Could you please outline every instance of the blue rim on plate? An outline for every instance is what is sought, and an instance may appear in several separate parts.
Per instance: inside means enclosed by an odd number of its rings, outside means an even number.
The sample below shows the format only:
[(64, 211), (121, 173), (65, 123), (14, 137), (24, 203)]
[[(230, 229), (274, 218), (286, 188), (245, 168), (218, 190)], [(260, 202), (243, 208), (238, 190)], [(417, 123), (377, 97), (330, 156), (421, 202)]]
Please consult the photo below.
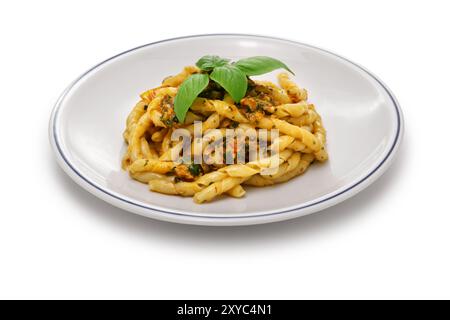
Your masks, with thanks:
[[(77, 78), (62, 94), (58, 100), (53, 110), (50, 122), (50, 139), (54, 142), (58, 154), (65, 163), (75, 174), (89, 185), (99, 191), (124, 203), (135, 206), (139, 208), (174, 216), (208, 219), (252, 219), (260, 217), (277, 216), (283, 214), (290, 213), (304, 209), (320, 205), (340, 196), (359, 186), (378, 172), (385, 162), (394, 156), (393, 152), (400, 143), (403, 130), (403, 124), (401, 111), (398, 102), (388, 87), (374, 75), (366, 69), (348, 59), (327, 50), (310, 45), (295, 41), (281, 38), (260, 35), (224, 33), (226, 34), (205, 34), (186, 36), (167, 39), (143, 45), (123, 52), (103, 61), (90, 69)], [(250, 37), (288, 42), (324, 52), (332, 55), (347, 62), (363, 71), (378, 83), (386, 92), (389, 96), (395, 108), (397, 124), (395, 138), (386, 155), (375, 168), (368, 174), (344, 190), (308, 204), (300, 205), (296, 207), (274, 212), (246, 215), (233, 216), (219, 215), (210, 215), (183, 213), (165, 210), (142, 204), (124, 198), (114, 194), (90, 180), (80, 173), (70, 161), (66, 157), (61, 148), (59, 139), (56, 128), (59, 110), (66, 95), (80, 80), (104, 64), (114, 59), (134, 51), (147, 47), (162, 43), (184, 39), (189, 39), (212, 36), (225, 36)]]

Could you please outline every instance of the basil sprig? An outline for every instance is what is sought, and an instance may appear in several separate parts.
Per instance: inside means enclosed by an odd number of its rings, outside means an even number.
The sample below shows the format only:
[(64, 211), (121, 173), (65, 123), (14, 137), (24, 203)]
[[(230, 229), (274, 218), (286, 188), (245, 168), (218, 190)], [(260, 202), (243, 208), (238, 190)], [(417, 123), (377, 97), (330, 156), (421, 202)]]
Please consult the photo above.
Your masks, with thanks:
[(283, 62), (273, 58), (262, 56), (258, 56), (242, 59), (230, 64), (230, 60), (215, 56), (208, 55), (199, 59), (196, 64), (202, 73), (190, 75), (179, 87), (174, 103), (174, 108), (176, 116), (180, 123), (184, 122), (187, 112), (196, 98), (208, 85), (211, 80), (218, 84), (227, 91), (235, 102), (239, 102), (246, 94), (248, 85), (247, 77), (267, 73), (281, 68), (293, 73)]

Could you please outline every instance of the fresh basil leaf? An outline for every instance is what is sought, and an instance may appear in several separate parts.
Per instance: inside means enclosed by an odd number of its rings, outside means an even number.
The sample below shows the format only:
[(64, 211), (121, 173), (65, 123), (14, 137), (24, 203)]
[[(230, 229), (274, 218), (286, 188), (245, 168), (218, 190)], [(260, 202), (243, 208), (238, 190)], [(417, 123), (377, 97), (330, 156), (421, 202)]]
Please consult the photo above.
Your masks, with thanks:
[(272, 71), (281, 68), (286, 70), (293, 74), (294, 74), (284, 63), (276, 59), (270, 57), (262, 56), (253, 57), (242, 59), (233, 64), (238, 68), (244, 73), (249, 76), (261, 75)]
[(184, 122), (187, 112), (196, 98), (207, 86), (209, 82), (209, 78), (207, 74), (194, 74), (189, 77), (181, 84), (175, 97), (174, 104), (174, 110), (177, 117), (180, 123)]
[(236, 67), (232, 65), (223, 65), (225, 66), (216, 67), (210, 75), (210, 78), (224, 88), (231, 96), (235, 102), (239, 102), (245, 95), (247, 90), (247, 78), (245, 74), (241, 70)]
[(208, 56), (204, 56), (197, 61), (196, 66), (205, 71), (210, 71), (216, 67), (224, 66), (224, 65), (228, 64), (229, 60), (220, 57), (215, 55), (206, 55)]

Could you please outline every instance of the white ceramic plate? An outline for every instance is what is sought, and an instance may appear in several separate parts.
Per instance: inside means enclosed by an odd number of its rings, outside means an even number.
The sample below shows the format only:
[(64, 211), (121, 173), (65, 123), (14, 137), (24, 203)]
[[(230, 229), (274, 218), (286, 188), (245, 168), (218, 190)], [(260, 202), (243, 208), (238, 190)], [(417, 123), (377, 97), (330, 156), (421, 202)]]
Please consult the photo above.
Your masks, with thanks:
[[(133, 49), (106, 60), (85, 73), (69, 86), (57, 102), (50, 120), (50, 140), (59, 163), (68, 175), (81, 186), (98, 197), (120, 208), (152, 218), (181, 223), (209, 225), (243, 225), (265, 223), (294, 218), (315, 212), (336, 204), (354, 195), (375, 181), (391, 164), (400, 144), (403, 131), (403, 121), (400, 107), (387, 87), (371, 73), (347, 59), (321, 49), (292, 41), (261, 36), (220, 34), (192, 36), (161, 41)], [(309, 90), (311, 102), (315, 104), (322, 117), (328, 136), (329, 161), (321, 165), (315, 164), (305, 174), (286, 183), (271, 187), (249, 189), (244, 199), (223, 198), (208, 204), (197, 205), (191, 199), (164, 195), (147, 191), (147, 186), (131, 179), (121, 168), (121, 158), (126, 148), (122, 136), (126, 116), (137, 101), (141, 92), (158, 85), (164, 77), (178, 73), (183, 66), (192, 64), (200, 57), (207, 54), (215, 54), (236, 60), (247, 56), (264, 55), (274, 57), (284, 61), (296, 74), (295, 81)], [(273, 81), (275, 72), (261, 77)]]

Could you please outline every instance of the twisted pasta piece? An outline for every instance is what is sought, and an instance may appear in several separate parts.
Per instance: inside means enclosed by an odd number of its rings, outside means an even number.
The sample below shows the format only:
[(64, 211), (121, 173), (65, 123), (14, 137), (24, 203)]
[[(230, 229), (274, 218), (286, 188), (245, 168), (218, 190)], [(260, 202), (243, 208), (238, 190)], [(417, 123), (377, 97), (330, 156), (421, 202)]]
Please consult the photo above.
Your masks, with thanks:
[(176, 183), (169, 181), (165, 180), (161, 180), (150, 180), (148, 183), (149, 189), (152, 191), (161, 193), (166, 194), (177, 195), (189, 197), (193, 196), (195, 193), (200, 191), (201, 189), (199, 185), (187, 182), (180, 182)]
[(297, 102), (307, 100), (308, 96), (306, 90), (304, 89), (299, 88), (291, 79), (290, 81), (289, 75), (286, 73), (280, 73), (278, 76), (278, 80), (280, 85), (287, 93), (292, 102)]
[(273, 178), (265, 176), (257, 175), (252, 177), (244, 183), (246, 185), (258, 187), (270, 186), (276, 184), (285, 182), (301, 174), (306, 171), (309, 166), (314, 160), (314, 156), (310, 154), (306, 154), (302, 156), (300, 162), (299, 160), (298, 166), (294, 169), (290, 171), (285, 173), (284, 175)]
[(162, 83), (162, 86), (176, 87), (178, 86), (191, 75), (200, 71), (196, 66), (186, 66), (182, 71), (182, 72), (174, 76), (167, 77)]
[(291, 155), (287, 160), (287, 162), (286, 162), (281, 165), (276, 173), (269, 175), (265, 175), (264, 177), (271, 179), (275, 179), (280, 177), (295, 169), (299, 164), (301, 157), (299, 152), (296, 152)]
[(150, 172), (162, 174), (165, 174), (173, 170), (177, 165), (177, 163), (169, 161), (166, 162), (158, 160), (152, 159), (138, 159), (131, 164), (128, 169), (132, 174), (140, 172)]
[[(208, 131), (209, 130), (215, 129), (219, 127), (221, 118), (220, 117), (218, 113), (212, 113), (202, 124), (202, 134)], [(196, 125), (192, 124), (185, 129), (189, 131), (191, 135), (194, 135), (195, 126)]]
[(307, 153), (312, 153), (312, 151), (306, 147), (303, 143), (298, 140), (294, 140), (288, 147), (288, 148), (298, 152)]
[(275, 119), (277, 118), (271, 118), (276, 128), (280, 130), (280, 132), (300, 140), (304, 144), (310, 149), (316, 152), (322, 148), (322, 144), (317, 137), (310, 132), (304, 129), (297, 126), (291, 124), (283, 120)]
[(162, 142), (167, 134), (169, 130), (170, 129), (165, 128), (152, 134), (151, 139), (154, 142)]
[(245, 189), (240, 185), (236, 185), (236, 186), (232, 188), (228, 191), (227, 192), (228, 195), (235, 198), (239, 198), (243, 197), (246, 193)]
[(127, 143), (129, 140), (130, 132), (132, 132), (133, 131), (136, 124), (144, 113), (145, 113), (147, 106), (146, 102), (141, 100), (136, 105), (133, 109), (132, 111), (127, 118), (126, 124), (126, 128), (123, 134), (124, 139), (125, 139)]
[(308, 104), (304, 101), (299, 101), (301, 102), (280, 105), (276, 107), (275, 112), (274, 114), (280, 118), (291, 117), (297, 118), (301, 116), (306, 112), (308, 111)]
[(139, 181), (143, 183), (149, 183), (149, 181), (154, 180), (160, 180), (171, 181), (173, 182), (175, 177), (171, 176), (167, 176), (162, 174), (160, 174), (153, 172), (137, 172), (131, 173), (130, 171), (130, 176), (134, 179)]
[(158, 192), (160, 193), (175, 194), (183, 196), (192, 196), (196, 193), (215, 182), (222, 180), (227, 177), (226, 173), (214, 171), (201, 177), (193, 182), (172, 182), (164, 180), (162, 183), (161, 180), (151, 180), (148, 182), (149, 188), (152, 191)]
[(198, 111), (217, 112), (221, 116), (237, 122), (244, 123), (249, 123), (248, 119), (243, 115), (241, 113), (238, 108), (234, 105), (222, 100), (212, 100), (201, 98), (197, 98), (191, 108), (194, 111)]
[(326, 132), (322, 124), (322, 122), (320, 117), (319, 115), (317, 119), (313, 124), (313, 130), (314, 134), (318, 140), (319, 140), (322, 145), (321, 149), (317, 152), (313, 153), (318, 161), (323, 162), (327, 160), (328, 158), (328, 154), (324, 146), (326, 142)]
[(141, 139), (145, 133), (152, 123), (149, 112), (146, 112), (139, 120), (131, 134), (129, 142), (128, 150), (131, 160), (134, 161), (138, 159), (143, 157), (141, 149)]
[(280, 88), (272, 82), (268, 81), (255, 80), (254, 82), (259, 85), (269, 88), (270, 95), (271, 97), (277, 105), (291, 103), (291, 102), (295, 102), (297, 101), (292, 101), (283, 88)]
[(149, 144), (145, 137), (142, 137), (141, 140), (141, 150), (144, 158), (149, 159), (158, 159), (158, 154), (153, 146)]
[(246, 178), (228, 177), (220, 181), (216, 182), (204, 189), (194, 194), (194, 201), (199, 204), (205, 202), (210, 201), (216, 197), (234, 188), (244, 182)]
[(316, 119), (317, 119), (317, 114), (314, 110), (310, 109), (309, 108), (302, 116), (298, 117), (290, 117), (286, 119), (285, 120), (292, 124), (300, 127), (313, 124)]
[(175, 90), (176, 93), (176, 86), (159, 86), (161, 87), (157, 87), (144, 92), (140, 94), (141, 99), (146, 103), (148, 104), (149, 103), (157, 96), (168, 92), (168, 90), (171, 91)]

